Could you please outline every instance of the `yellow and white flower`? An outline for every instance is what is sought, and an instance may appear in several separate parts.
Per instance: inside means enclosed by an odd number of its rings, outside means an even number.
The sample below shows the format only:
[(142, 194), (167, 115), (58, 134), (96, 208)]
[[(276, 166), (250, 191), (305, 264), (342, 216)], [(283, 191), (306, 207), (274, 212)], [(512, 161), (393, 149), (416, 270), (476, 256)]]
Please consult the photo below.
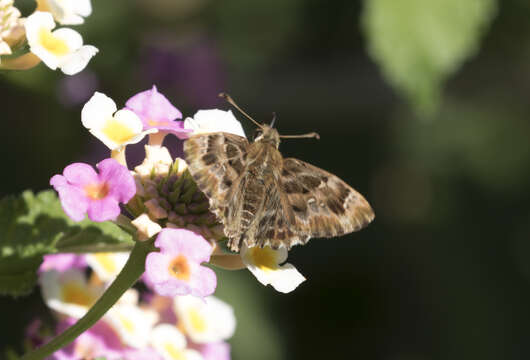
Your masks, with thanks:
[(184, 122), (184, 128), (187, 129), (193, 130), (193, 134), (197, 134), (215, 132), (225, 132), (230, 133), (244, 137), (246, 137), (244, 131), (240, 122), (236, 119), (231, 110), (225, 111), (217, 109), (211, 109), (207, 110), (200, 110), (195, 114), (193, 118), (187, 117)]
[(85, 258), (87, 263), (94, 271), (100, 280), (107, 282), (114, 280), (124, 266), (127, 261), (129, 256), (129, 252), (116, 252), (114, 253), (95, 253), (87, 254)]
[(90, 0), (37, 0), (37, 10), (51, 13), (56, 21), (63, 25), (76, 25), (84, 23), (84, 18), (89, 16), (92, 12), (92, 8)]
[(24, 35), (24, 30), (23, 21), (20, 17), (20, 12), (17, 8), (13, 6), (13, 0), (0, 0), (0, 55), (7, 55), (12, 53), (11, 47), (21, 41)]
[(257, 247), (248, 248), (244, 243), (240, 252), (243, 262), (255, 277), (264, 285), (272, 285), (278, 292), (287, 293), (293, 291), (299, 284), (306, 280), (304, 276), (291, 264), (287, 263), (280, 265), (287, 260), (288, 252), (286, 248), (282, 248), (275, 250), (270, 247), (261, 248)]
[(104, 94), (99, 92), (95, 92), (91, 99), (84, 105), (81, 115), (82, 123), (92, 134), (112, 150), (121, 150), (125, 145), (138, 143), (147, 134), (157, 132), (156, 128), (143, 131), (143, 124), (138, 116), (130, 110), (126, 109), (117, 110), (115, 102)]
[(236, 323), (233, 308), (228, 304), (213, 296), (209, 296), (202, 299), (198, 297), (187, 295), (189, 296), (177, 296), (174, 300), (174, 309), (179, 320), (179, 324), (192, 341), (196, 343), (201, 343), (218, 342), (230, 338), (234, 333)]
[(87, 311), (97, 300), (104, 290), (103, 286), (91, 284), (88, 284), (84, 273), (78, 269), (70, 269), (61, 273), (54, 270), (48, 271), (41, 274), (40, 281), (41, 291), (45, 302), (50, 308), (62, 314), (75, 318), (81, 318)]
[(147, 346), (151, 332), (155, 323), (160, 319), (155, 310), (144, 309), (135, 304), (130, 302), (126, 297), (123, 301), (121, 300), (112, 307), (107, 313), (104, 318), (107, 324), (112, 327), (114, 331), (118, 334), (123, 343), (135, 348), (143, 348)]
[(42, 60), (47, 66), (53, 70), (60, 68), (66, 75), (72, 75), (77, 73), (84, 69), (92, 57), (98, 52), (97, 48), (91, 45), (83, 45), (83, 39), (79, 33), (69, 28), (62, 28), (52, 32), (51, 30), (56, 27), (51, 13), (38, 11), (28, 17), (25, 22), (26, 37), (30, 47), (30, 51)]
[(162, 356), (164, 360), (202, 360), (203, 358), (201, 354), (195, 350), (186, 348), (187, 343), (185, 337), (175, 326), (168, 324), (160, 324), (153, 329), (150, 339), (151, 346)]

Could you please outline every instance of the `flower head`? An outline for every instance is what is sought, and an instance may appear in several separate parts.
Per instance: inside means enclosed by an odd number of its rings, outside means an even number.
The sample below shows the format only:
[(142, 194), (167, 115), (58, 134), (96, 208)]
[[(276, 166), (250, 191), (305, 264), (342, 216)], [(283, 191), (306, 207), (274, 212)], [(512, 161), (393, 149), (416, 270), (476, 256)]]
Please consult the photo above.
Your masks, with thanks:
[(92, 13), (92, 8), (90, 0), (37, 0), (37, 11), (50, 12), (56, 21), (63, 25), (76, 25), (84, 23), (84, 17), (88, 17)]
[(39, 268), (39, 273), (46, 271), (53, 270), (57, 270), (58, 272), (62, 272), (67, 270), (71, 268), (82, 268), (86, 266), (85, 256), (76, 254), (66, 253), (59, 254), (53, 254), (45, 255), (42, 263)]
[(127, 261), (130, 254), (126, 252), (122, 252), (106, 253), (101, 252), (99, 253), (92, 253), (86, 255), (86, 262), (94, 271), (97, 275), (99, 279), (105, 282), (112, 281), (116, 277), (123, 267)]
[(90, 132), (112, 150), (120, 149), (126, 145), (138, 143), (146, 134), (156, 132), (156, 129), (151, 129), (143, 132), (143, 125), (139, 117), (132, 111), (127, 109), (117, 110), (115, 102), (104, 94), (99, 92), (95, 92), (91, 99), (85, 104), (82, 110), (81, 117), (83, 126), (90, 130)]
[(90, 306), (92, 306), (104, 290), (102, 286), (88, 284), (82, 271), (78, 269), (71, 269), (61, 273), (53, 270), (42, 273), (39, 280), (43, 296), (46, 303), (49, 307), (58, 312), (74, 318), (79, 318), (84, 315)]
[(22, 21), (20, 18), (20, 12), (17, 8), (13, 6), (13, 0), (0, 0), (0, 55), (5, 55), (13, 53), (11, 47), (22, 41), (24, 34), (24, 27)]
[(82, 163), (73, 163), (65, 168), (62, 175), (56, 175), (51, 178), (50, 183), (59, 194), (63, 209), (70, 218), (76, 221), (82, 221), (86, 212), (91, 220), (99, 222), (114, 219), (120, 214), (119, 203), (126, 203), (134, 196), (136, 189), (134, 179), (126, 168), (113, 159), (106, 159), (96, 165), (99, 171), (98, 175), (90, 165)]
[(174, 298), (174, 307), (179, 323), (193, 342), (200, 344), (223, 341), (229, 338), (234, 334), (236, 323), (233, 308), (229, 305), (214, 296), (205, 297), (204, 302), (202, 299), (190, 296), (179, 296)]
[(241, 256), (244, 263), (254, 276), (264, 285), (272, 285), (278, 292), (287, 293), (293, 291), (299, 284), (305, 281), (305, 277), (299, 273), (297, 269), (292, 265), (288, 263), (279, 265), (287, 260), (287, 249), (283, 247), (277, 250), (267, 247), (254, 247), (248, 248), (244, 243), (241, 249)]
[(209, 110), (200, 110), (195, 114), (193, 118), (187, 117), (184, 122), (184, 128), (193, 130), (194, 134), (217, 132), (225, 132), (230, 133), (244, 137), (246, 137), (240, 122), (238, 121), (230, 110), (226, 111), (215, 109), (211, 109)]
[(202, 360), (203, 358), (200, 353), (192, 349), (186, 348), (187, 342), (185, 337), (175, 326), (168, 324), (160, 324), (153, 329), (150, 342), (153, 348), (160, 354), (164, 360)]
[(38, 11), (28, 17), (25, 22), (26, 37), (30, 46), (30, 51), (42, 60), (47, 66), (53, 70), (60, 68), (65, 74), (70, 75), (76, 74), (85, 68), (89, 61), (98, 51), (96, 47), (89, 45), (83, 45), (83, 39), (79, 33), (69, 28), (62, 28), (52, 32), (51, 30), (56, 26), (51, 13)]
[(152, 89), (141, 92), (130, 98), (126, 103), (126, 107), (134, 112), (139, 116), (143, 123), (145, 130), (154, 128), (160, 131), (165, 131), (173, 134), (184, 140), (191, 131), (184, 129), (183, 122), (174, 120), (183, 118), (181, 112), (169, 102), (169, 100), (162, 94), (158, 92), (157, 88), (153, 85)]
[(210, 243), (200, 236), (191, 231), (183, 229), (166, 229), (161, 230), (154, 244), (160, 249), (160, 253), (154, 252), (147, 255), (145, 278), (158, 294), (167, 296), (184, 295), (189, 294), (202, 297), (212, 294), (216, 287), (216, 274), (210, 269), (199, 265), (209, 260), (212, 249)]

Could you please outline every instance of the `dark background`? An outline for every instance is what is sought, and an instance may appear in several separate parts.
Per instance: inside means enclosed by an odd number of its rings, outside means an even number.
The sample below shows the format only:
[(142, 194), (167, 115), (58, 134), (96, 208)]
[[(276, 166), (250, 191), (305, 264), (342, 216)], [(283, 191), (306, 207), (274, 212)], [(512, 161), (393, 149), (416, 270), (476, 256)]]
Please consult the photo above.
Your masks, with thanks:
[[(79, 30), (86, 41), (101, 50), (83, 72), (71, 78), (40, 65), (30, 71), (0, 73), (1, 120), (0, 151), (2, 162), (0, 195), (48, 188), (48, 179), (74, 160), (95, 163), (107, 156), (103, 145), (89, 135), (80, 122), (80, 109), (95, 90), (104, 92), (122, 106), (129, 97), (155, 84), (188, 117), (203, 108), (229, 108), (215, 96), (224, 90), (257, 119), (268, 122), (274, 110), (278, 115), (277, 127), (283, 135), (319, 131), (322, 140), (285, 140), (279, 147), (285, 156), (300, 158), (336, 174), (364, 194), (375, 210), (376, 220), (363, 231), (336, 239), (315, 239), (291, 252), (289, 259), (308, 280), (287, 296), (259, 284), (249, 272), (220, 272), (218, 296), (235, 306), (239, 327), (232, 341), (234, 359), (374, 359), (397, 360), (462, 359), (526, 359), (530, 354), (530, 207), (530, 7), (526, 1), (501, 1), (496, 16), (483, 37), (479, 51), (449, 79), (439, 111), (428, 119), (418, 116), (402, 97), (387, 84), (375, 62), (370, 59), (360, 22), (362, 2), (341, 0), (273, 1), (139, 0), (135, 1), (93, 1), (94, 13)], [(37, 291), (29, 297), (18, 299), (0, 298), (0, 344), (18, 344), (27, 321), (47, 312)], [(31, 2), (22, 0), (18, 5), (31, 12)], [(253, 126), (240, 117), (249, 133)]]

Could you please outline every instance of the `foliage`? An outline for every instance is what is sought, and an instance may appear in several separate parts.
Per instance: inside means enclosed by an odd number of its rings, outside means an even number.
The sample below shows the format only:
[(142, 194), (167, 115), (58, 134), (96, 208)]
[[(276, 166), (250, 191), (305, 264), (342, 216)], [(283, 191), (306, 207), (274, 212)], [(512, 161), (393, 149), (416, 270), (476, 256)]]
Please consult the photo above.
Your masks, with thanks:
[(44, 191), (34, 195), (31, 191), (26, 191), (19, 197), (10, 196), (0, 200), (0, 233), (4, 235), (0, 239), (0, 294), (9, 294), (15, 296), (25, 295), (30, 292), (37, 279), (37, 270), (42, 260), (43, 255), (58, 252), (76, 252), (89, 249), (95, 251), (103, 247), (120, 249), (132, 247), (133, 242), (131, 236), (116, 225), (109, 222), (101, 223), (95, 223), (88, 220), (76, 223), (67, 218), (61, 208), (60, 202), (53, 191)]
[(369, 51), (374, 60), (379, 64), (386, 79), (399, 91), (403, 93), (420, 113), (431, 114), (436, 110), (444, 81), (461, 66), (463, 62), (477, 52), (480, 39), (496, 12), (496, 0), (471, 0), (467, 1), (453, 0), (404, 0), (400, 1), (386, 0), (366, 0), (363, 16), (363, 26), (367, 38)]

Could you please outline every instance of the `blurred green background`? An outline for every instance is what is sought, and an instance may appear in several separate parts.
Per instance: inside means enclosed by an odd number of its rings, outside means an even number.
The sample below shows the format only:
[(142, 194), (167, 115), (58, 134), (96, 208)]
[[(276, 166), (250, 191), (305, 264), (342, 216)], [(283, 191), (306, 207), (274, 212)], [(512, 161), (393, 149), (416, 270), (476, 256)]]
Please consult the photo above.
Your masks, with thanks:
[[(294, 248), (288, 259), (309, 279), (287, 296), (260, 285), (249, 272), (220, 272), (218, 296), (235, 306), (239, 327), (232, 341), (234, 359), (352, 359), (419, 360), (442, 359), (527, 359), (530, 355), (530, 81), (530, 3), (526, 0), (373, 0), (362, 1), (288, 0), (257, 1), (169, 0), (101, 1), (93, 1), (94, 13), (77, 30), (101, 51), (81, 74), (69, 77), (40, 65), (29, 71), (0, 73), (2, 175), (0, 195), (48, 188), (48, 179), (73, 161), (97, 162), (107, 156), (105, 148), (82, 127), (79, 114), (83, 105), (96, 89), (112, 97), (121, 106), (131, 96), (154, 85), (189, 117), (202, 108), (229, 107), (215, 96), (224, 90), (257, 119), (269, 122), (273, 110), (278, 114), (277, 128), (284, 134), (318, 131), (322, 140), (285, 140), (280, 147), (285, 156), (300, 158), (338, 175), (369, 199), (377, 218), (365, 231), (335, 239), (313, 239), (307, 246)], [(21, 341), (24, 326), (34, 317), (47, 313), (37, 290), (31, 296), (19, 299), (1, 298), (0, 347)], [(34, 9), (31, 0), (15, 2), (27, 15)], [(248, 131), (253, 126), (241, 118)]]

